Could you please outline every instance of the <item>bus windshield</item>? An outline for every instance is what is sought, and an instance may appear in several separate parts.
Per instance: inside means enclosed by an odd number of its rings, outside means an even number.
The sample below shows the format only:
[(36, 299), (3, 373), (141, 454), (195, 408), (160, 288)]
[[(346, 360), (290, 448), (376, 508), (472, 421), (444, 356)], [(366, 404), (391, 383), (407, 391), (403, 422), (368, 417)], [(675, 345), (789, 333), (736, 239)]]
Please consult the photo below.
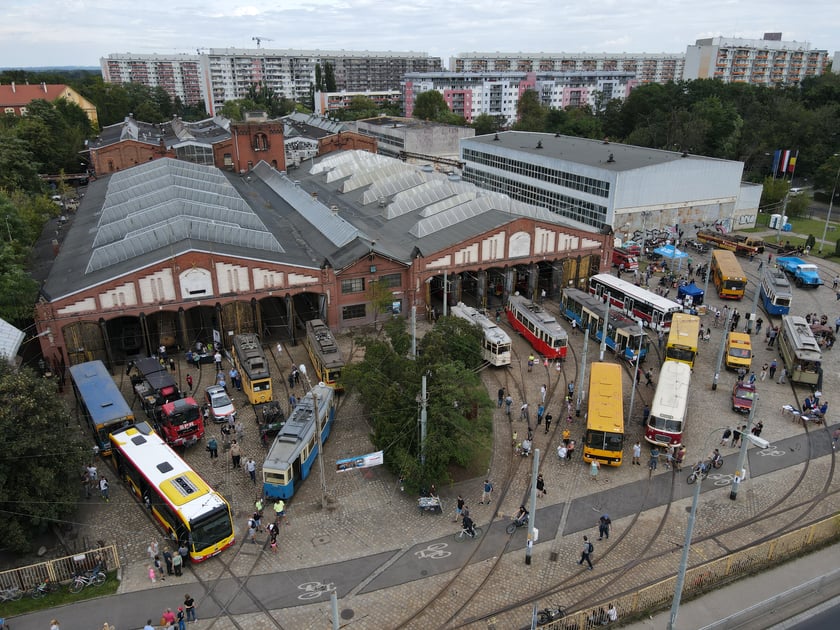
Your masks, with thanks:
[(601, 431), (593, 430), (589, 430), (586, 435), (586, 446), (597, 449), (601, 449), (611, 451), (621, 451), (623, 446), (623, 435)]
[(194, 549), (197, 552), (207, 548), (232, 535), (232, 523), (226, 507), (220, 507), (215, 510), (203, 518), (197, 521), (191, 522), (191, 537)]
[(671, 418), (658, 417), (651, 415), (649, 419), (648, 425), (653, 428), (672, 433), (678, 433), (682, 432), (682, 421)]
[(666, 358), (687, 363), (693, 363), (695, 356), (695, 351), (691, 349), (672, 346), (666, 349)]

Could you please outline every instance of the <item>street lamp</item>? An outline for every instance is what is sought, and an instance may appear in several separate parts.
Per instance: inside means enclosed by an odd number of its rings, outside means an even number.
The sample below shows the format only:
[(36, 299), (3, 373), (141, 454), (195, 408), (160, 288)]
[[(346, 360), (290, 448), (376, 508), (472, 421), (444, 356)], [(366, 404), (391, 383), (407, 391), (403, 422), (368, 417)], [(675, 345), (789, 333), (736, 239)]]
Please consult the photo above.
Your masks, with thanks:
[(829, 223), (833, 206), (833, 202), (835, 194), (837, 189), (838, 177), (840, 177), (840, 167), (839, 165), (836, 173), (829, 206), (823, 233), (822, 238), (820, 242), (819, 253), (822, 254), (824, 242), (825, 240)]
[[(700, 495), (703, 477), (698, 475), (695, 484), (695, 490), (689, 515), (681, 560), (678, 571), (667, 630), (675, 630), (688, 563), (690, 549), (696, 517), (697, 508)], [(761, 448), (768, 448), (771, 444), (762, 438), (747, 433), (742, 435), (742, 445), (748, 441), (752, 442)], [(710, 437), (723, 429), (719, 428), (709, 433), (704, 440), (703, 452), (705, 452)]]
[(639, 326), (641, 334), (639, 341), (639, 345), (635, 360), (635, 367), (633, 381), (633, 385), (631, 391), (631, 396), (629, 410), (627, 420), (628, 424), (631, 422), (634, 405), (639, 370), (639, 366), (644, 338), (644, 328), (643, 323), (639, 320)]
[(313, 398), (313, 411), (315, 419), (318, 445), (318, 460), (322, 494), (321, 499), (322, 508), (326, 508), (328, 503), (326, 482), (323, 459), (323, 446), (321, 417), (319, 408), (317, 392), (314, 389), (308, 376), (305, 364), (299, 364), (299, 370), (304, 376)]

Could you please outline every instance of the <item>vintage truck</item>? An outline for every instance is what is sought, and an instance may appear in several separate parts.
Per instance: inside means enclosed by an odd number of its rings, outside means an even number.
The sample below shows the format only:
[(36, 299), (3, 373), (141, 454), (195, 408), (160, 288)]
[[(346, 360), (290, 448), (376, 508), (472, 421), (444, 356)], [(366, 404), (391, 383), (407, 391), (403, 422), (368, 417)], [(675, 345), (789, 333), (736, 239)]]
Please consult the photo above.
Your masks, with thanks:
[(695, 236), (696, 240), (702, 243), (708, 244), (716, 248), (729, 250), (744, 256), (756, 255), (764, 252), (764, 244), (763, 240), (739, 234), (729, 233), (723, 233), (715, 230), (705, 229), (700, 229)]
[(793, 277), (796, 286), (801, 287), (819, 287), (824, 283), (819, 274), (819, 270), (817, 264), (807, 263), (799, 257), (777, 257), (776, 262), (777, 266)]

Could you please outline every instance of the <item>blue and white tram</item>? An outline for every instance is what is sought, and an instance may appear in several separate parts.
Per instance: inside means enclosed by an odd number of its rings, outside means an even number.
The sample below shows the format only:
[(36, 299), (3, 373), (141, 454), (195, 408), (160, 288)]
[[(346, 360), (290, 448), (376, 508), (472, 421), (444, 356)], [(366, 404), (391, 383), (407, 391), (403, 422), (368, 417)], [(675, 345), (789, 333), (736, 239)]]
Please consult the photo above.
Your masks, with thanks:
[[(293, 496), (296, 486), (308, 477), (313, 463), (318, 454), (317, 425), (321, 424), (321, 441), (325, 443), (330, 433), (335, 413), (335, 390), (324, 383), (318, 383), (295, 407), (277, 435), (264, 462), (262, 471), (264, 495), (269, 498), (289, 499)], [(317, 420), (315, 413), (317, 405)]]
[(483, 333), (482, 354), (484, 360), (495, 366), (502, 366), (511, 364), (511, 339), (497, 324), (480, 311), (461, 302), (450, 308), (452, 315), (468, 321), (481, 327)]
[(768, 266), (765, 270), (762, 279), (760, 290), (760, 295), (765, 311), (771, 315), (787, 315), (790, 311), (792, 297), (791, 286), (783, 270), (776, 268), (772, 268)]
[[(615, 309), (610, 307), (608, 324), (606, 332), (606, 346), (617, 355), (629, 361), (634, 361), (641, 346), (640, 362), (644, 360), (649, 350), (649, 338), (636, 322)], [(588, 330), (592, 338), (600, 342), (604, 335), (603, 317), (604, 319), (605, 302), (581, 290), (570, 288), (563, 291), (561, 299), (561, 312), (570, 322), (574, 321), (581, 330)]]

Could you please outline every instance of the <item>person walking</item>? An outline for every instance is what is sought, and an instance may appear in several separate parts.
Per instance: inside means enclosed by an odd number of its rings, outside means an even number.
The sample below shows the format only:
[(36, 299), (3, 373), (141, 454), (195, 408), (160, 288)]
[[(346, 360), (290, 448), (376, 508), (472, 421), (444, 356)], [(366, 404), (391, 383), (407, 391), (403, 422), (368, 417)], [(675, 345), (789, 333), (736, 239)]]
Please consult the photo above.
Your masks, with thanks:
[(537, 499), (541, 496), (545, 496), (547, 493), (543, 476), (543, 475), (539, 473), (536, 481)]
[(106, 477), (103, 475), (99, 481), (99, 487), (101, 495), (105, 502), (109, 502), (109, 483)]
[(509, 394), (505, 397), (505, 401), (506, 413), (509, 419), (510, 419), (511, 413), (511, 409), (513, 401), (512, 396), (509, 395)]
[(186, 382), (188, 386), (189, 391), (192, 392), (193, 386), (193, 378), (191, 374), (187, 374), (186, 377)]
[(501, 408), (504, 401), (505, 395), (505, 389), (501, 387), (498, 391), (498, 407)]
[(572, 460), (574, 451), (576, 445), (574, 440), (570, 440), (567, 446), (567, 460)]
[(217, 350), (214, 355), (214, 359), (216, 371), (219, 372), (222, 370), (222, 357), (221, 353)]
[(520, 408), (520, 421), (525, 420), (529, 425), (530, 423), (529, 412), (528, 407), (528, 403), (524, 401)]
[(535, 356), (531, 353), (528, 358), (528, 372), (532, 372), (535, 360)]
[(760, 377), (759, 377), (762, 382), (766, 379), (768, 372), (769, 366), (767, 362), (765, 362), (762, 367), (760, 374)]
[(557, 447), (557, 452), (558, 458), (562, 464), (565, 464), (567, 457), (567, 447), (562, 443)]
[(207, 450), (209, 451), (211, 459), (218, 458), (218, 444), (215, 437), (211, 437), (208, 441), (207, 446)]
[(461, 516), (465, 502), (465, 499), (459, 494), (456, 501), (455, 517), (452, 522), (457, 522)]
[(599, 541), (604, 538), (609, 539), (610, 528), (611, 524), (611, 520), (608, 514), (603, 514), (599, 519)]
[(570, 441), (570, 431), (568, 428), (564, 428), (561, 435), (563, 444), (568, 447), (568, 445)]
[(256, 485), (256, 464), (252, 457), (249, 457), (246, 463), (246, 469), (251, 479), (253, 484)]
[(484, 481), (481, 500), (480, 504), (490, 503), (493, 490), (493, 485), (487, 478)]
[(676, 471), (682, 471), (682, 466), (685, 459), (686, 449), (685, 445), (681, 445), (677, 451), (674, 460)]
[(639, 465), (640, 467), (641, 446), (639, 441), (636, 441), (633, 447), (633, 452), (632, 456), (631, 465)]
[(540, 391), (541, 401), (544, 405), (546, 399), (547, 389), (546, 384), (542, 384)]
[(785, 384), (786, 382), (787, 371), (786, 367), (783, 366), (780, 372), (780, 375), (778, 380), (778, 384)]
[(589, 540), (587, 536), (583, 536), (583, 547), (580, 560), (578, 562), (579, 565), (582, 565), (585, 561), (588, 565), (589, 570), (593, 570), (593, 565), (591, 561), (591, 555), (594, 551), (594, 546)]
[(241, 449), (235, 438), (234, 438), (231, 445), (230, 450), (233, 468), (240, 468), (241, 456)]
[(649, 478), (656, 471), (658, 464), (659, 453), (658, 449), (654, 448), (650, 451), (649, 468)]
[(544, 418), (545, 422), (545, 434), (548, 434), (553, 417), (551, 413), (547, 413)]
[(542, 403), (538, 406), (537, 413), (537, 426), (541, 426), (543, 417), (545, 411), (545, 407)]
[(187, 593), (184, 600), (184, 608), (186, 613), (186, 617), (187, 621), (196, 622), (196, 611), (194, 599)]
[(774, 379), (777, 368), (777, 362), (775, 358), (771, 360), (769, 367), (769, 371), (768, 373), (771, 380)]
[(654, 369), (650, 368), (645, 372), (646, 386), (651, 387), (655, 387), (655, 384), (653, 382), (653, 370)]

